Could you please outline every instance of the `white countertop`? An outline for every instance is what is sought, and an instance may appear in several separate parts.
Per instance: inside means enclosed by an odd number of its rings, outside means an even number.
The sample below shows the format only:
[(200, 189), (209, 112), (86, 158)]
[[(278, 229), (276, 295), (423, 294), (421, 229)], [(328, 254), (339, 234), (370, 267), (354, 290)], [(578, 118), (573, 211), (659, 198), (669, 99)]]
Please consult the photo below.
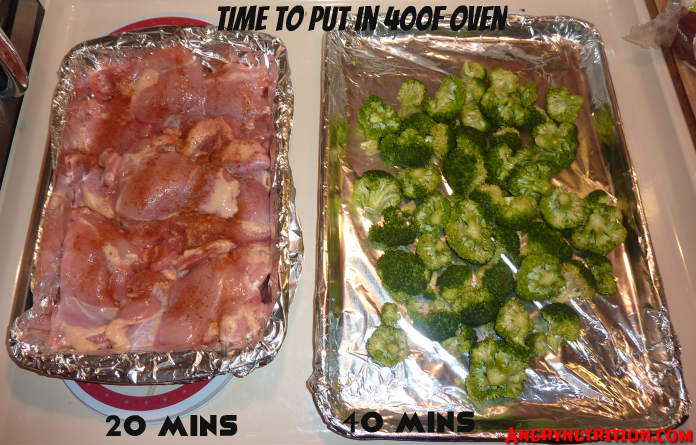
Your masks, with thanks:
[[(149, 427), (142, 436), (104, 437), (110, 426), (103, 416), (86, 407), (71, 394), (61, 380), (42, 377), (17, 367), (6, 352), (0, 354), (0, 443), (55, 444), (167, 442), (212, 443), (349, 443), (327, 429), (320, 419), (305, 384), (311, 372), (313, 304), (315, 258), (320, 77), (321, 31), (274, 32), (272, 25), (267, 32), (278, 35), (287, 45), (295, 97), (295, 108), (290, 157), (297, 191), (297, 208), (303, 225), (305, 249), (304, 270), (290, 311), (289, 330), (283, 349), (272, 363), (241, 380), (233, 381), (211, 402), (196, 413), (202, 415), (237, 414), (239, 431), (232, 437), (157, 438), (158, 428)], [(509, 1), (510, 12), (523, 9), (533, 15), (570, 15), (595, 23), (602, 34), (630, 153), (633, 160), (672, 320), (682, 346), (682, 358), (687, 388), (696, 391), (696, 233), (696, 154), (662, 55), (658, 50), (643, 50), (621, 40), (633, 24), (649, 19), (643, 0), (586, 0), (579, 3), (535, 0)], [(46, 13), (32, 68), (29, 91), (25, 97), (0, 197), (0, 245), (4, 251), (0, 259), (0, 326), (8, 327), (12, 296), (45, 147), (51, 97), (57, 80), (56, 71), (64, 54), (78, 42), (99, 36), (137, 19), (160, 16), (189, 16), (218, 23), (218, 6), (235, 2), (166, 0), (88, 1), (45, 0)], [(682, 428), (696, 429), (696, 418), (691, 417)], [(275, 11), (269, 12), (269, 23), (274, 23)]]

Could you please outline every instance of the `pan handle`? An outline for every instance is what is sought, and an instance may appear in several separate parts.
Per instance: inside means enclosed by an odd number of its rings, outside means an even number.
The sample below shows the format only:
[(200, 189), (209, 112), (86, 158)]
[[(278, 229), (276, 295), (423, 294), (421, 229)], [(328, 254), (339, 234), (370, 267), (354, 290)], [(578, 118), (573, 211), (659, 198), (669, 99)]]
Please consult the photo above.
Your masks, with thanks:
[(18, 97), (22, 96), (28, 86), (28, 75), (24, 64), (6, 34), (0, 28), (0, 68), (2, 68), (2, 72), (0, 72), (0, 98), (11, 97)]

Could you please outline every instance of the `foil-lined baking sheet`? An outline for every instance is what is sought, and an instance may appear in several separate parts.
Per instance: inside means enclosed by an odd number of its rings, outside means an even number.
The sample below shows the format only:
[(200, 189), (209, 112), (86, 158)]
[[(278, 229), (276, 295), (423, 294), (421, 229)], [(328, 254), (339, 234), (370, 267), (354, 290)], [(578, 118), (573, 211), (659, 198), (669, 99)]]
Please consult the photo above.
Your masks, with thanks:
[[(351, 438), (468, 440), (503, 440), (511, 428), (664, 428), (684, 422), (690, 408), (679, 357), (680, 351), (669, 316), (634, 173), (624, 139), (601, 37), (592, 24), (570, 17), (530, 17), (510, 14), (506, 29), (482, 34), (441, 29), (430, 33), (394, 31), (380, 23), (375, 31), (356, 31), (351, 27), (324, 35), (322, 66), (321, 142), (317, 280), (315, 300), (314, 367), (308, 385), (324, 422), (334, 431)], [(585, 99), (577, 122), (580, 144), (576, 161), (553, 180), (583, 195), (600, 187), (610, 194), (621, 211), (628, 231), (627, 241), (609, 254), (620, 291), (613, 296), (597, 296), (591, 301), (570, 303), (581, 319), (582, 333), (579, 339), (564, 346), (561, 353), (533, 359), (527, 371), (527, 381), (521, 397), (499, 403), (474, 403), (455, 381), (464, 381), (469, 369), (437, 344), (418, 333), (403, 316), (400, 325), (408, 335), (411, 356), (393, 368), (381, 367), (368, 359), (364, 343), (379, 324), (379, 309), (392, 299), (382, 286), (373, 266), (380, 253), (366, 243), (370, 222), (351, 212), (348, 204), (355, 178), (370, 169), (394, 170), (360, 148), (361, 137), (357, 128), (357, 112), (369, 94), (379, 95), (387, 103), (398, 106), (396, 95), (401, 82), (410, 76), (425, 82), (431, 95), (445, 74), (459, 74), (465, 61), (479, 62), (489, 70), (498, 66), (513, 70), (523, 82), (536, 81), (541, 104), (548, 87), (564, 85)], [(467, 433), (394, 433), (403, 413), (421, 413), (423, 422), (426, 412), (474, 411), (475, 429)], [(354, 411), (356, 420), (367, 412), (376, 411), (384, 418), (384, 426), (375, 433), (364, 432), (359, 423), (353, 433), (345, 421)], [(348, 133), (345, 142), (339, 136), (347, 121)]]
[[(59, 81), (53, 98), (49, 136), (49, 147), (42, 170), (32, 220), (21, 262), (16, 288), (12, 320), (8, 335), (9, 353), (19, 365), (45, 375), (101, 383), (139, 384), (180, 383), (210, 378), (216, 375), (229, 373), (241, 378), (256, 368), (268, 364), (278, 352), (286, 334), (289, 309), (301, 270), (303, 251), (302, 233), (295, 207), (295, 191), (288, 159), (289, 142), (294, 104), (294, 99), (286, 48), (280, 40), (267, 34), (248, 32), (222, 32), (212, 27), (159, 27), (131, 32), (120, 33), (84, 42), (73, 48), (65, 57), (59, 71)], [(42, 216), (51, 194), (53, 169), (60, 153), (67, 106), (75, 96), (72, 76), (88, 74), (99, 68), (101, 60), (111, 60), (129, 56), (134, 51), (149, 51), (179, 45), (192, 51), (203, 65), (226, 60), (224, 51), (231, 48), (234, 56), (266, 68), (277, 80), (273, 103), (273, 140), (271, 144), (271, 199), (273, 207), (273, 238), (275, 247), (271, 277), (268, 282), (271, 296), (275, 302), (261, 338), (257, 343), (235, 348), (222, 343), (193, 349), (165, 351), (134, 351), (118, 353), (98, 353), (56, 352), (44, 346), (39, 335), (27, 329), (32, 319), (41, 316), (50, 305), (48, 301), (41, 301), (36, 307), (32, 307), (31, 281), (40, 241)]]

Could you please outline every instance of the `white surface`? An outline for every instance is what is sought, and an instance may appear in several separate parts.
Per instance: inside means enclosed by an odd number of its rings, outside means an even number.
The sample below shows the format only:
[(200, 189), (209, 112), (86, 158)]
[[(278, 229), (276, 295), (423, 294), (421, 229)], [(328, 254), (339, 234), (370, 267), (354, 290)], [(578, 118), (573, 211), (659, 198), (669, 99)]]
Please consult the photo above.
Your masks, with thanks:
[[(695, 288), (696, 264), (696, 205), (696, 156), (666, 67), (660, 52), (642, 50), (622, 40), (632, 24), (647, 20), (648, 16), (643, 0), (589, 0), (574, 2), (509, 0), (510, 10), (523, 9), (534, 15), (571, 15), (595, 23), (603, 37), (630, 151), (636, 170), (672, 318), (683, 347), (683, 363), (688, 388), (696, 392), (696, 327), (693, 321), (696, 310)], [(290, 155), (297, 191), (297, 205), (304, 230), (305, 249), (304, 272), (291, 308), (288, 337), (278, 357), (269, 365), (240, 380), (232, 381), (220, 395), (197, 413), (201, 415), (237, 414), (239, 430), (235, 437), (182, 437), (175, 440), (191, 443), (349, 443), (326, 429), (319, 417), (304, 383), (311, 373), (319, 114), (321, 31), (275, 32), (288, 46), (295, 97), (295, 113)], [(96, 37), (137, 18), (166, 15), (188, 15), (218, 21), (217, 5), (234, 2), (206, 1), (106, 1), (102, 2), (45, 0), (46, 15), (3, 187), (0, 193), (0, 245), (4, 251), (0, 259), (0, 327), (8, 326), (12, 291), (27, 230), (38, 174), (46, 143), (50, 104), (58, 66), (64, 54), (77, 42)], [(150, 427), (140, 437), (104, 437), (111, 424), (77, 400), (59, 380), (42, 377), (18, 368), (5, 353), (0, 353), (0, 443), (128, 443), (173, 441), (172, 437), (157, 438), (157, 428)], [(683, 428), (695, 429), (696, 419), (690, 418)], [(275, 12), (269, 13), (269, 24), (275, 23)]]

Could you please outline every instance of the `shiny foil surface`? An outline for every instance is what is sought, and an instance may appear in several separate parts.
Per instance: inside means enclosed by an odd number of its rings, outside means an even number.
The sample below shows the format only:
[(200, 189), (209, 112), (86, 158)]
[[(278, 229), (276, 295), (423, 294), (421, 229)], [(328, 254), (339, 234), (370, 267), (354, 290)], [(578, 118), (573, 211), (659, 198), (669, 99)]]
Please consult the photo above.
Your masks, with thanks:
[[(112, 35), (84, 42), (73, 48), (64, 59), (59, 71), (59, 81), (54, 94), (49, 132), (49, 147), (41, 174), (41, 180), (16, 286), (12, 323), (9, 329), (8, 342), (10, 354), (19, 365), (44, 375), (85, 381), (115, 384), (150, 384), (190, 382), (228, 373), (241, 378), (258, 367), (268, 364), (279, 351), (286, 333), (289, 309), (301, 270), (303, 251), (302, 233), (295, 207), (295, 191), (288, 159), (289, 142), (294, 104), (286, 46), (278, 39), (262, 33), (244, 32), (222, 32), (212, 27), (158, 27)], [(193, 349), (151, 352), (145, 351), (96, 354), (82, 354), (71, 352), (53, 352), (44, 347), (40, 337), (25, 329), (29, 321), (50, 307), (50, 301), (43, 301), (33, 308), (30, 286), (40, 241), (43, 210), (51, 194), (53, 169), (60, 152), (67, 105), (74, 96), (73, 76), (88, 73), (98, 68), (100, 60), (127, 56), (126, 50), (152, 50), (180, 44), (191, 50), (202, 62), (225, 59), (215, 48), (232, 48), (238, 57), (255, 57), (254, 62), (278, 73), (273, 109), (273, 141), (271, 145), (271, 200), (274, 207), (273, 238), (277, 249), (269, 285), (275, 302), (261, 339), (257, 344), (248, 344), (241, 349), (219, 344)]]
[[(392, 31), (380, 23), (375, 31), (356, 31), (351, 27), (325, 35), (323, 54), (318, 261), (315, 302), (314, 367), (308, 385), (323, 420), (334, 432), (353, 438), (436, 440), (503, 440), (511, 428), (667, 428), (685, 421), (690, 404), (684, 383), (678, 343), (671, 324), (630, 157), (624, 138), (601, 36), (591, 23), (568, 17), (534, 17), (510, 15), (505, 30), (474, 33), (444, 29), (428, 32)], [(408, 335), (411, 356), (393, 368), (382, 367), (369, 360), (364, 345), (379, 323), (379, 311), (384, 303), (393, 301), (375, 273), (375, 260), (382, 254), (367, 243), (368, 220), (349, 210), (353, 181), (367, 169), (394, 170), (360, 148), (357, 112), (369, 94), (379, 95), (387, 103), (398, 107), (396, 95), (401, 82), (410, 76), (425, 82), (431, 95), (445, 74), (458, 75), (465, 61), (480, 62), (489, 70), (500, 66), (517, 72), (521, 83), (533, 80), (538, 84), (541, 105), (548, 87), (564, 85), (585, 99), (577, 122), (580, 145), (575, 163), (552, 179), (583, 196), (594, 189), (606, 190), (622, 213), (628, 240), (609, 254), (618, 283), (618, 294), (569, 303), (580, 316), (582, 329), (579, 339), (564, 345), (559, 355), (548, 353), (531, 361), (523, 394), (518, 399), (481, 403), (472, 401), (456, 382), (466, 380), (469, 364), (458, 361), (438, 344), (419, 334), (403, 316), (399, 325)], [(427, 412), (474, 411), (476, 428), (471, 432), (395, 433), (403, 413), (419, 413), (425, 425)], [(381, 430), (369, 434), (359, 424), (360, 415), (375, 410), (385, 419)], [(344, 145), (333, 131), (344, 118), (350, 131)], [(353, 411), (358, 422), (354, 433), (344, 422)], [(534, 318), (541, 306), (528, 305)]]

